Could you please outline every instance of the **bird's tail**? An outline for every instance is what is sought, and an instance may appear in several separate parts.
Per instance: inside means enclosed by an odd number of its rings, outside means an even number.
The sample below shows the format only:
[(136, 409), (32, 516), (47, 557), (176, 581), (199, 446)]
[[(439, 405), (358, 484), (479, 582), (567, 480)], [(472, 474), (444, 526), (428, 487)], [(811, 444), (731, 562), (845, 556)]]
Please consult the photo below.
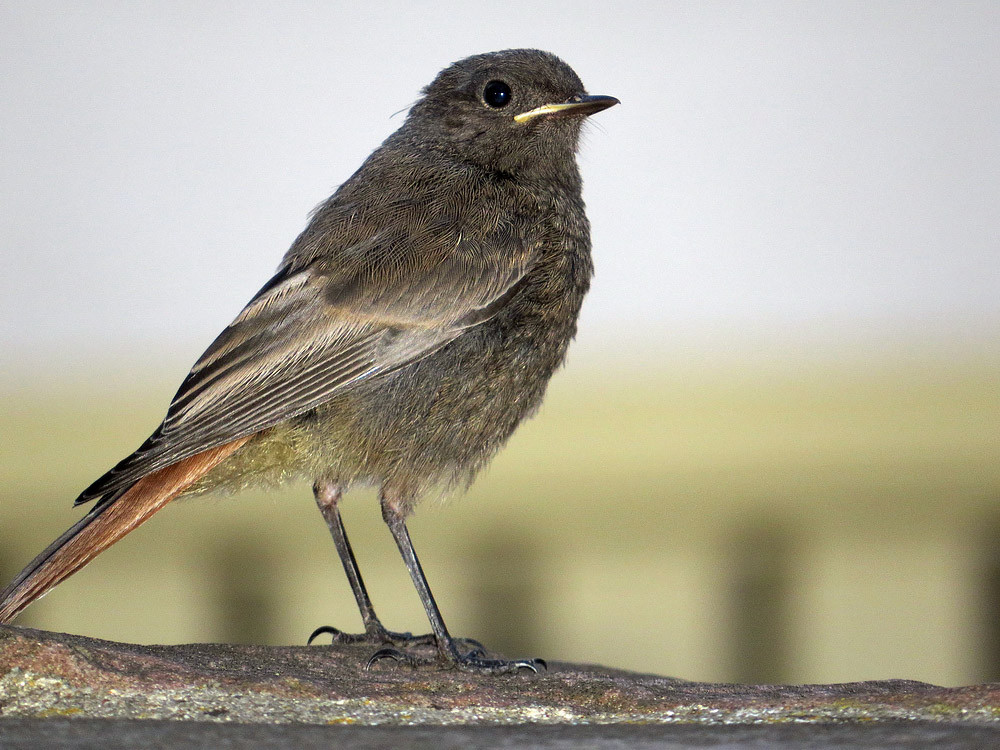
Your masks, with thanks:
[(7, 623), (32, 602), (84, 566), (97, 555), (147, 520), (171, 500), (230, 455), (248, 440), (247, 436), (217, 447), (209, 449), (147, 475), (125, 490), (102, 500), (85, 516), (50, 545), (30, 563), (0, 595), (0, 623)]

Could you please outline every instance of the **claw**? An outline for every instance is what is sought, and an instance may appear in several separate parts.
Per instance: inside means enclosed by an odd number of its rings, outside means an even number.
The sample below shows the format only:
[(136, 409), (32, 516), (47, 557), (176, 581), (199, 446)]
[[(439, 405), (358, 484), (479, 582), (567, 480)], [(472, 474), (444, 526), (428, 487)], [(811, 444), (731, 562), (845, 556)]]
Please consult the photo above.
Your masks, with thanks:
[(401, 651), (394, 648), (384, 648), (375, 652), (369, 659), (365, 667), (365, 671), (370, 671), (374, 664), (383, 659), (392, 659), (398, 662), (408, 662), (412, 659)]
[(339, 636), (343, 635), (343, 631), (327, 625), (318, 627), (314, 630), (307, 640), (307, 645), (311, 645), (314, 639), (318, 637), (319, 635), (328, 634), (332, 635), (333, 641), (336, 642)]
[(515, 671), (523, 669), (531, 671), (533, 673), (537, 674), (541, 671), (548, 671), (547, 663), (544, 659), (537, 658), (533, 659), (510, 662)]

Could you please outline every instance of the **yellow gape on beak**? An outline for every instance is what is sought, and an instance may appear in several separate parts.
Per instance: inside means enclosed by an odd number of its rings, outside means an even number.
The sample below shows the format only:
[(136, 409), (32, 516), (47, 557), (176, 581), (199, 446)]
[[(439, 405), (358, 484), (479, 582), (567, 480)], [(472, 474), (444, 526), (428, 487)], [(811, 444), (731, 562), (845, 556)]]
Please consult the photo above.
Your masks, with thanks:
[(520, 124), (541, 116), (560, 117), (589, 115), (603, 110), (620, 103), (617, 98), (603, 95), (587, 96), (578, 95), (563, 103), (549, 103), (514, 116), (514, 120)]

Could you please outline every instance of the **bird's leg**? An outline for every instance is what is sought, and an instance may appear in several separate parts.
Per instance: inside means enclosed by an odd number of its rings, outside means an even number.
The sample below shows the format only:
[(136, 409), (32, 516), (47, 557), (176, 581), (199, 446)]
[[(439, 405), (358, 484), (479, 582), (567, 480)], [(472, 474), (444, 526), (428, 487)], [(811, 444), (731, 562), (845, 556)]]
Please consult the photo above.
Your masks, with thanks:
[(356, 561), (353, 551), (342, 522), (338, 506), (343, 492), (339, 486), (330, 482), (315, 482), (313, 489), (317, 505), (327, 523), (347, 577), (357, 602), (365, 630), (364, 634), (349, 634), (331, 626), (320, 626), (309, 636), (308, 644), (321, 634), (330, 634), (337, 643), (367, 641), (377, 643), (410, 644), (428, 644), (436, 642), (433, 635), (413, 636), (408, 633), (396, 633), (389, 631), (382, 625), (375, 612)]
[[(416, 555), (405, 522), (405, 513), (399, 505), (389, 500), (383, 491), (382, 500), (383, 517), (395, 539), (430, 622), (440, 658), (447, 663), (465, 671), (497, 674), (526, 669), (535, 672), (545, 668), (545, 662), (539, 659), (519, 660), (488, 659), (483, 657), (484, 649), (475, 642), (471, 651), (462, 652), (457, 645), (465, 639), (455, 639), (449, 634)], [(385, 657), (415, 665), (421, 663), (420, 659), (393, 648), (383, 648), (370, 658), (368, 667)]]

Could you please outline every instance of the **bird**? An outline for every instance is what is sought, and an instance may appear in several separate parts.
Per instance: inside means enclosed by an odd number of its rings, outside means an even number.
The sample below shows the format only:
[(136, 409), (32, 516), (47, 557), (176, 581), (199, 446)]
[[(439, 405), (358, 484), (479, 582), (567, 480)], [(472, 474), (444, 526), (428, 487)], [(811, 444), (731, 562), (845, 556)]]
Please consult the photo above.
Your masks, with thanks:
[[(384, 658), (420, 663), (410, 645), (422, 637), (387, 630), (376, 615), (341, 519), (339, 503), (349, 487), (377, 486), (382, 517), (395, 540), (430, 622), (434, 661), (448, 667), (493, 674), (541, 668), (542, 660), (490, 658), (478, 643), (450, 636), (414, 550), (405, 522), (425, 493), (443, 486), (468, 486), (524, 419), (536, 412), (553, 372), (563, 363), (593, 271), (590, 235), (576, 156), (585, 119), (620, 102), (612, 96), (588, 95), (574, 70), (554, 54), (534, 49), (513, 49), (470, 56), (447, 66), (425, 87), (403, 122), (312, 215), (271, 278), (198, 359), (173, 398), (161, 423), (139, 448), (86, 488), (74, 504), (92, 504), (88, 512), (33, 560), (0, 594), (0, 623), (10, 622), (19, 612), (178, 497), (306, 478), (330, 531), (365, 625), (356, 638), (381, 646), (366, 666)], [(352, 636), (326, 626), (315, 631), (346, 639)]]

